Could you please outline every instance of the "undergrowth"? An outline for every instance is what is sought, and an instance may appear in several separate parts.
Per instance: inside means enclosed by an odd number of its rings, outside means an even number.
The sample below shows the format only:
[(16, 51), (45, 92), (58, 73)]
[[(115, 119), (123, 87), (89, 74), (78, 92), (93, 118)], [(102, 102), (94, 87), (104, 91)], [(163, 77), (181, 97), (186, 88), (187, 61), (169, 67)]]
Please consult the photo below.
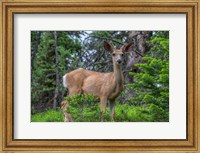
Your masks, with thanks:
[[(167, 113), (159, 107), (153, 104), (148, 105), (144, 106), (136, 106), (129, 104), (122, 104), (116, 103), (115, 110), (115, 122), (168, 122), (168, 118), (169, 114)], [(69, 97), (65, 98), (68, 100), (70, 106), (67, 110), (67, 112), (71, 114), (74, 122), (100, 122), (101, 120), (101, 113), (99, 101), (98, 99), (90, 95), (85, 96), (81, 95), (80, 95), (75, 96), (70, 98)], [(44, 112), (32, 115), (32, 122), (63, 122), (63, 114), (60, 109), (54, 110), (51, 109)], [(107, 122), (111, 121), (109, 113), (110, 113), (109, 107), (109, 103), (106, 109), (106, 120)]]

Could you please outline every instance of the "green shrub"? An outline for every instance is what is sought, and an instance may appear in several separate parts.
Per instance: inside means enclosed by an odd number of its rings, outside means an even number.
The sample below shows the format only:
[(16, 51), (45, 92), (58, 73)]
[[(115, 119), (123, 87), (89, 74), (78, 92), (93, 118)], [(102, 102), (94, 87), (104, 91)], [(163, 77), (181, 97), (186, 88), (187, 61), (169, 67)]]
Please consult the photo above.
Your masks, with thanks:
[(169, 112), (167, 112), (160, 107), (156, 106), (158, 105), (153, 104), (152, 103), (149, 107), (150, 114), (152, 115), (152, 119), (155, 121), (160, 122), (164, 122), (169, 121)]
[[(66, 97), (67, 102), (68, 100), (69, 106), (67, 109), (67, 112), (71, 114), (74, 121), (75, 122), (97, 122), (101, 121), (101, 114), (100, 103), (98, 98), (92, 95), (87, 95), (79, 94), (81, 95), (77, 95), (70, 97)], [(106, 120), (110, 120), (108, 112), (108, 109), (106, 115)]]
[(135, 106), (127, 104), (123, 104), (121, 105), (116, 105), (115, 112), (115, 121), (118, 122), (168, 122), (168, 112), (165, 111), (157, 106), (153, 104), (144, 106)]

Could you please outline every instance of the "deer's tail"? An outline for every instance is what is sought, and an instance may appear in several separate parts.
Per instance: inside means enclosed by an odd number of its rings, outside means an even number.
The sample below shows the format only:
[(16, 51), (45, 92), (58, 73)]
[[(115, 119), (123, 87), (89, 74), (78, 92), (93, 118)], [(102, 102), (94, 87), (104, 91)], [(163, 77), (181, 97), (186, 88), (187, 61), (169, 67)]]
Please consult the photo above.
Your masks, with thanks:
[(67, 87), (67, 75), (66, 73), (63, 77), (63, 85), (66, 89)]

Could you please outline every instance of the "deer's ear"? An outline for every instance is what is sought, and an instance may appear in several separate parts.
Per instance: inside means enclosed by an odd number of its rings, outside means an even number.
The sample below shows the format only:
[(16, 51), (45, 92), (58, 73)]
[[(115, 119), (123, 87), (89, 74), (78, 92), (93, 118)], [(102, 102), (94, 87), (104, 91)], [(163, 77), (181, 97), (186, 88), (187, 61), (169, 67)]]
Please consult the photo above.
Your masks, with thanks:
[(112, 53), (114, 48), (111, 44), (105, 41), (104, 42), (104, 48), (108, 51)]
[(125, 53), (131, 52), (129, 51), (132, 49), (133, 45), (133, 43), (129, 43), (128, 45), (124, 46), (121, 47), (122, 51)]

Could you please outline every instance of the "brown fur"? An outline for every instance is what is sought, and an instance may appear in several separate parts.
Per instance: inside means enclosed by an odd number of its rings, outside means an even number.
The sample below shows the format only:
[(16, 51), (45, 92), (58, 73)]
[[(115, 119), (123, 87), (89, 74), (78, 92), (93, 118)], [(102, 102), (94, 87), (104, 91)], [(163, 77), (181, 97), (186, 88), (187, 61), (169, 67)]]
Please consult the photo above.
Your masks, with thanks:
[(64, 115), (64, 122), (73, 122), (73, 120), (70, 114), (65, 112)]
[(65, 75), (65, 82), (69, 91), (69, 96), (71, 96), (77, 94), (92, 94), (99, 97), (100, 98), (102, 114), (102, 121), (105, 121), (105, 117), (106, 105), (108, 99), (110, 102), (110, 111), (111, 119), (114, 120), (114, 102), (117, 97), (121, 92), (123, 89), (123, 77), (121, 67), (122, 58), (122, 54), (129, 51), (132, 46), (132, 44), (126, 45), (128, 46), (123, 46), (118, 50), (113, 47), (113, 46), (106, 42), (104, 42), (104, 47), (105, 49), (113, 54), (112, 58), (113, 60), (113, 72), (109, 73), (101, 73), (93, 71), (86, 70), (81, 68), (70, 72)]
[(60, 106), (63, 113), (64, 121), (65, 122), (72, 122), (73, 120), (71, 114), (70, 114), (66, 112), (68, 107), (69, 107), (69, 105), (67, 101), (66, 100), (61, 102), (61, 106)]

